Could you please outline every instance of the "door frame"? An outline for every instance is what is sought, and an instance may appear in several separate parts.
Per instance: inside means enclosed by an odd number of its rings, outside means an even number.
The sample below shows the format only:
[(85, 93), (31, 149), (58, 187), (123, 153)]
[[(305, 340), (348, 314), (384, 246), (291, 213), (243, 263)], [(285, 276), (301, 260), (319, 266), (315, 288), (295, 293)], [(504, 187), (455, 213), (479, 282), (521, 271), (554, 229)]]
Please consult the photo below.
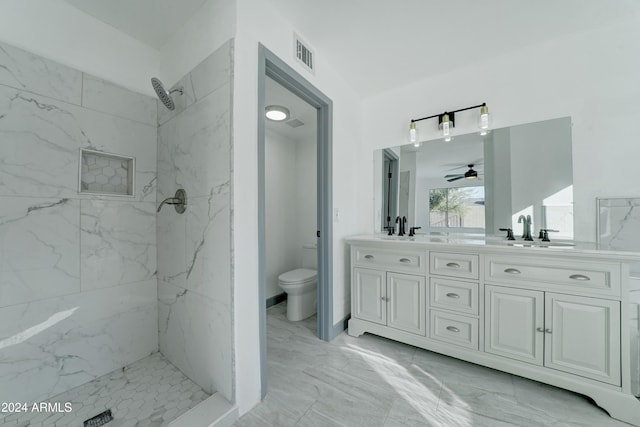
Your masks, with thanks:
[(267, 389), (266, 308), (266, 264), (265, 179), (266, 175), (265, 154), (265, 77), (269, 77), (317, 109), (317, 193), (318, 267), (317, 289), (318, 294), (317, 323), (318, 336), (321, 340), (330, 341), (334, 336), (333, 317), (333, 267), (332, 263), (333, 245), (332, 206), (332, 131), (333, 109), (332, 101), (298, 73), (259, 42), (258, 53), (258, 103), (257, 107), (258, 125), (258, 214), (259, 266), (259, 315), (261, 390), (262, 399), (266, 394)]

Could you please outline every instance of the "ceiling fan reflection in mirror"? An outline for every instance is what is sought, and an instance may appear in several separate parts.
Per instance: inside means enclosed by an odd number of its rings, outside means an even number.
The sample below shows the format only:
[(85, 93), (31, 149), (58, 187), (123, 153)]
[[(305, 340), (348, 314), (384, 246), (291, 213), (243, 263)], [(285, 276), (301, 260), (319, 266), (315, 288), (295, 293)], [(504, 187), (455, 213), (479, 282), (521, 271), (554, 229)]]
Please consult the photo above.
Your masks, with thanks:
[(465, 179), (478, 179), (479, 175), (477, 171), (473, 169), (474, 164), (468, 164), (467, 167), (469, 168), (466, 172), (457, 174), (450, 174), (445, 176), (444, 178), (449, 182), (451, 182), (459, 180), (464, 178)]

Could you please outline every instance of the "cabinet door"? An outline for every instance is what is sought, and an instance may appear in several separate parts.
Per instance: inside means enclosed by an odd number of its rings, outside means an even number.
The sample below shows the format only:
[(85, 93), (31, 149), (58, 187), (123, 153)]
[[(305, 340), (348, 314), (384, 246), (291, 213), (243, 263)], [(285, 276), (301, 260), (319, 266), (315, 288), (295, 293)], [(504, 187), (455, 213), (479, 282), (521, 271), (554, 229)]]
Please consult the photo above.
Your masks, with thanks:
[(360, 319), (382, 324), (386, 324), (386, 271), (381, 271), (358, 268), (354, 268), (354, 285), (353, 294), (355, 311), (352, 316)]
[(485, 290), (485, 351), (490, 353), (539, 365), (543, 365), (544, 325), (544, 296), (543, 292), (486, 285)]
[(425, 319), (426, 303), (426, 278), (422, 276), (418, 276), (388, 272), (387, 275), (387, 285), (388, 319), (387, 325), (400, 330), (422, 335), (426, 335), (426, 323)]
[(546, 293), (545, 298), (545, 366), (620, 386), (620, 302), (560, 294)]

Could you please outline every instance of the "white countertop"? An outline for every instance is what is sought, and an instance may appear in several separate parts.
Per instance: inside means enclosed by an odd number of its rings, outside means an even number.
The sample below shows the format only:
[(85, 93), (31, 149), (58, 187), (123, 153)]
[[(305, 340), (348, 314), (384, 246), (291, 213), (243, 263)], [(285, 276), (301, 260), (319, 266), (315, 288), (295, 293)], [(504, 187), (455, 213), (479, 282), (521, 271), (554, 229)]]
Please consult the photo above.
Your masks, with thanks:
[(535, 255), (552, 254), (561, 254), (594, 257), (636, 262), (640, 262), (640, 252), (623, 251), (612, 248), (599, 246), (595, 243), (557, 240), (549, 242), (543, 242), (537, 238), (532, 242), (525, 241), (518, 237), (515, 241), (509, 241), (505, 238), (495, 237), (486, 237), (482, 235), (468, 235), (458, 234), (434, 235), (418, 234), (412, 237), (405, 236), (401, 237), (382, 234), (369, 234), (367, 235), (357, 235), (346, 238), (346, 243), (370, 243), (375, 242), (396, 246), (430, 247), (439, 248), (454, 247), (460, 249), (468, 249), (489, 250), (493, 252), (502, 252), (514, 254), (522, 253)]

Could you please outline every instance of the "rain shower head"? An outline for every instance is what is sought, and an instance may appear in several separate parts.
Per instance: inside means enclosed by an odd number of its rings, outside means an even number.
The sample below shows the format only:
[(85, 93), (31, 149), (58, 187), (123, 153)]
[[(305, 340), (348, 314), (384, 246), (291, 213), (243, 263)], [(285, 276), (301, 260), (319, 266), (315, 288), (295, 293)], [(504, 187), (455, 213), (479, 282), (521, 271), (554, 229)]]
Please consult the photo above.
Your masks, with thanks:
[(171, 95), (173, 93), (178, 91), (181, 96), (183, 93), (183, 88), (181, 87), (173, 89), (168, 92), (165, 89), (161, 81), (157, 77), (152, 77), (151, 80), (152, 85), (158, 97), (165, 107), (171, 110), (175, 110), (175, 104)]

